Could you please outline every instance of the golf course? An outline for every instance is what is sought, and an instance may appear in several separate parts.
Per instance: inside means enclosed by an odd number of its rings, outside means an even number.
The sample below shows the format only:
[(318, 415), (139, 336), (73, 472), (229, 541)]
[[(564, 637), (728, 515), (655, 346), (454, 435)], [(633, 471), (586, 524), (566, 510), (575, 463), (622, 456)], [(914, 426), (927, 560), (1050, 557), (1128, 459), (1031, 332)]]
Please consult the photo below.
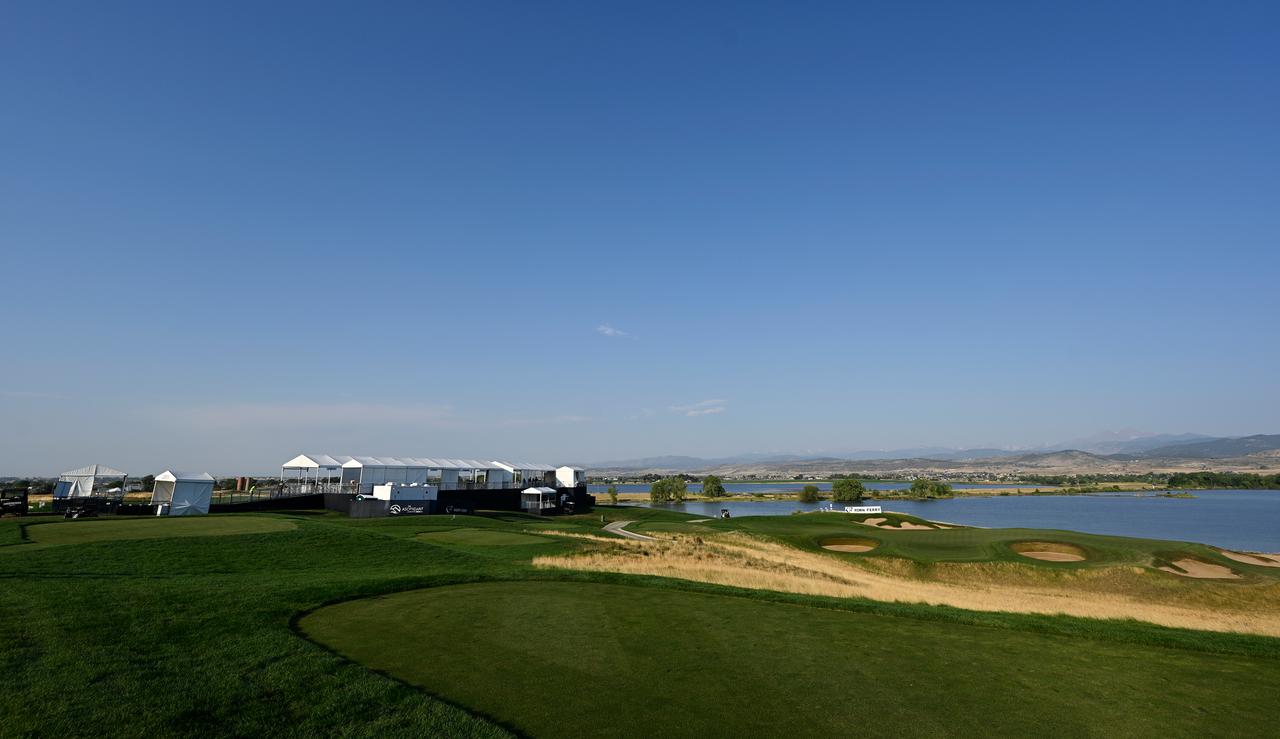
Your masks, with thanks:
[[(1269, 558), (1196, 544), (1030, 529), (973, 529), (888, 513), (870, 516), (835, 513), (708, 520), (670, 511), (599, 506), (584, 514), (546, 518), (516, 513), (362, 519), (321, 511), (78, 520), (5, 518), (0, 528), (0, 736), (617, 736), (955, 736), (1267, 736), (1280, 714), (1273, 697), (1280, 689), (1280, 568)], [(644, 541), (603, 530), (619, 521)]]

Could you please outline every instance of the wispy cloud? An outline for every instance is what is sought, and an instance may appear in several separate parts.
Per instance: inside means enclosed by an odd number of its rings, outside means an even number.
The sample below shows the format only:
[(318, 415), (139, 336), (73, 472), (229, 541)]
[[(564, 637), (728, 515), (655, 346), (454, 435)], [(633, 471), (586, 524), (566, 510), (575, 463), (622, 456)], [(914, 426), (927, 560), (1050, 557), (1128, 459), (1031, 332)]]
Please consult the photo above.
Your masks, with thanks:
[(10, 391), (5, 391), (1, 394), (8, 397), (40, 399), (66, 399), (67, 396), (55, 394), (32, 392)]
[(723, 399), (715, 399), (684, 406), (672, 406), (671, 410), (678, 412), (684, 412), (687, 417), (690, 417), (713, 414), (723, 412), (725, 409), (721, 404), (728, 402)]
[(620, 336), (630, 336), (627, 332), (622, 331), (605, 324), (596, 328), (597, 331), (611, 337)]

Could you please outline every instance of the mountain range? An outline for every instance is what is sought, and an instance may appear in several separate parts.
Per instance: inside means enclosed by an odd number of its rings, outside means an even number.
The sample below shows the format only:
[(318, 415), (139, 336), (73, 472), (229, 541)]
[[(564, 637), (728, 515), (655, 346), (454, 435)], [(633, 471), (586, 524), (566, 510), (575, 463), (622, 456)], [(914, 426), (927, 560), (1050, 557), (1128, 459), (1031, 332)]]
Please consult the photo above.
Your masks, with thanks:
[(941, 447), (919, 447), (889, 450), (842, 451), (824, 450), (806, 454), (770, 452), (761, 452), (711, 459), (672, 455), (637, 459), (609, 461), (586, 465), (593, 468), (690, 470), (712, 465), (810, 461), (912, 459), (955, 461), (1007, 457), (1036, 453), (1073, 450), (1117, 459), (1176, 458), (1226, 458), (1272, 449), (1280, 449), (1280, 435), (1257, 435), (1246, 437), (1215, 437), (1191, 433), (1173, 435), (1142, 432), (1127, 428), (1117, 432), (1107, 431), (1062, 443), (1015, 449), (989, 447), (968, 449)]

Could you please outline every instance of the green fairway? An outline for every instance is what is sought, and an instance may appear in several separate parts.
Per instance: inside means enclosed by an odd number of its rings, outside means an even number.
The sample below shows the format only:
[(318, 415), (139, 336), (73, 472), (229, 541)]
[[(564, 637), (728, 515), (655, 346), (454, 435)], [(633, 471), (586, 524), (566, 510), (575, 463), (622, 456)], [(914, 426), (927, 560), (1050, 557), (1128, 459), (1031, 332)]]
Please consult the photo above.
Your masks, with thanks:
[[(323, 511), (228, 514), (200, 517), (41, 522), (0, 519), (0, 737), (320, 737), (511, 737), (503, 725), (536, 735), (716, 733), (724, 725), (747, 737), (773, 734), (884, 735), (904, 731), (941, 736), (1098, 735), (1264, 734), (1280, 717), (1274, 695), (1280, 638), (1162, 628), (1146, 623), (1007, 613), (752, 590), (655, 577), (533, 568), (530, 559), (619, 546), (622, 540), (600, 532), (607, 521), (635, 520), (634, 530), (668, 523), (679, 529), (692, 516), (657, 509), (599, 507), (591, 512), (548, 519), (519, 513), (358, 519)], [(934, 547), (941, 558), (978, 550), (1024, 560), (1027, 568), (1080, 566), (1026, 560), (999, 541), (1049, 541), (1062, 532), (979, 532), (977, 541), (912, 539), (962, 531), (881, 531), (840, 518), (810, 515), (708, 522), (709, 532), (746, 532), (821, 552), (822, 557), (874, 557), (890, 546), (922, 556)], [(300, 633), (327, 621), (337, 638), (391, 660), (380, 633), (401, 634), (403, 662), (431, 653), (439, 666), (417, 665), (423, 690), (353, 663)], [(880, 541), (879, 549), (864, 554), (827, 552), (817, 542), (840, 537)], [(1076, 545), (1123, 553), (1183, 544), (1113, 539)], [(1266, 583), (1214, 584), (1219, 598)], [(1187, 590), (1208, 586), (1157, 572)], [(601, 537), (556, 537), (552, 531)]]
[(890, 618), (655, 589), (579, 583), (521, 582), (452, 586), (338, 604), (308, 616), (299, 623), (304, 632), (352, 659), (504, 722), (531, 737), (584, 736), (645, 737), (839, 736), (882, 737), (974, 736), (1045, 737), (1117, 736), (1184, 737), (1261, 735), (1279, 713), (1270, 697), (1280, 692), (1280, 663), (1268, 660), (1201, 655), (1133, 645), (1109, 644), (948, 624), (926, 624)]
[(213, 536), (268, 533), (293, 529), (297, 526), (290, 521), (270, 518), (233, 516), (189, 516), (85, 520), (79, 519), (29, 525), (25, 528), (29, 541), (48, 544), (76, 544), (94, 541), (199, 536)]
[(549, 539), (542, 537), (518, 533), (488, 529), (453, 529), (455, 530), (433, 531), (419, 534), (419, 538), (428, 539), (455, 544), (478, 545), (499, 545), (504, 546), (549, 543)]

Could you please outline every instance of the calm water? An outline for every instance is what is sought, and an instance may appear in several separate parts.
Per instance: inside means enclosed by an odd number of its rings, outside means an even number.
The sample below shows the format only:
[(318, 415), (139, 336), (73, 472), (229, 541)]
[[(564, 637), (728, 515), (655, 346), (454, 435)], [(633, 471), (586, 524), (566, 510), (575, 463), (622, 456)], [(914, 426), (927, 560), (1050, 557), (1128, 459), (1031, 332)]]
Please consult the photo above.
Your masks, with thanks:
[[(1195, 490), (1196, 499), (1113, 497), (1095, 495), (962, 498), (927, 501), (867, 501), (871, 505), (881, 504), (887, 510), (950, 523), (991, 528), (1029, 528), (1062, 529), (1099, 534), (1205, 543), (1229, 549), (1280, 553), (1280, 491), (1258, 490)], [(798, 509), (808, 511), (834, 505), (829, 501), (809, 505), (792, 501), (731, 501), (719, 503), (668, 504), (658, 507), (712, 517), (727, 508), (732, 516), (785, 515)], [(740, 486), (750, 492), (798, 489), (802, 486), (725, 485), (735, 493)], [(619, 485), (620, 492), (648, 492), (648, 485)], [(591, 492), (599, 497), (608, 486), (591, 486)], [(887, 483), (872, 487), (891, 489)]]

